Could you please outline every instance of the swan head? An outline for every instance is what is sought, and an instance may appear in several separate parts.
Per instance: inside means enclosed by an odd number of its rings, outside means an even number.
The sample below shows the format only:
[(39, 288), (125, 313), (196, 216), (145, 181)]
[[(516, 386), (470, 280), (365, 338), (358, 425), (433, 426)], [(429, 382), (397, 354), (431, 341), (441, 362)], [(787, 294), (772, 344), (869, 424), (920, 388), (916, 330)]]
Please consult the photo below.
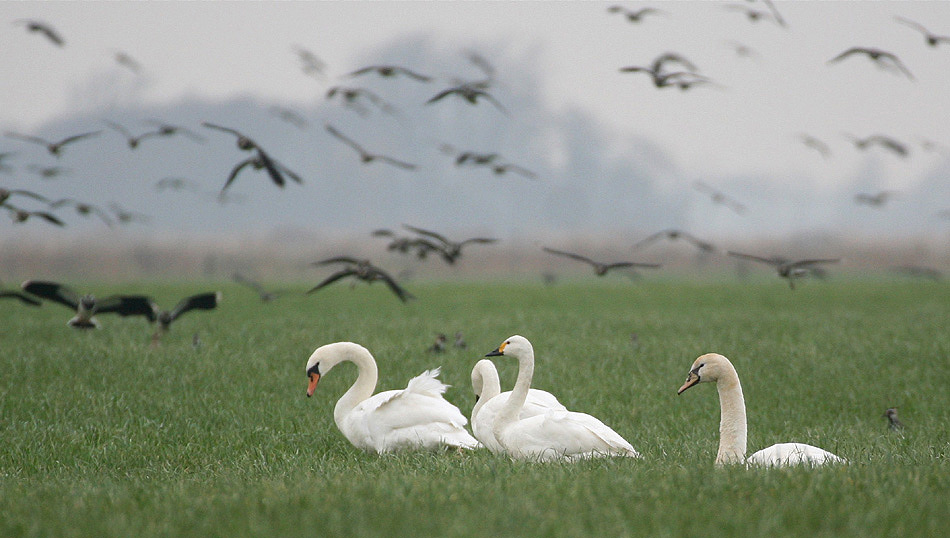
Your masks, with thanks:
[(365, 347), (351, 342), (337, 342), (318, 347), (309, 358), (306, 367), (306, 374), (309, 381), (307, 391), (307, 397), (312, 396), (322, 375), (324, 375), (340, 362), (353, 359), (356, 355), (371, 355)]
[(500, 392), (500, 381), (497, 370), (493, 362), (487, 359), (480, 359), (473, 368), (471, 375), (472, 388), (477, 402), (482, 399), (489, 399)]
[(734, 369), (728, 359), (720, 354), (712, 353), (708, 353), (697, 358), (692, 365), (685, 382), (679, 389), (677, 393), (680, 394), (689, 388), (700, 383), (717, 381), (723, 376)]
[(507, 339), (494, 350), (485, 355), (486, 357), (499, 356), (511, 356), (517, 358), (525, 357), (529, 355), (533, 357), (533, 348), (530, 342), (522, 336), (518, 335), (514, 335)]

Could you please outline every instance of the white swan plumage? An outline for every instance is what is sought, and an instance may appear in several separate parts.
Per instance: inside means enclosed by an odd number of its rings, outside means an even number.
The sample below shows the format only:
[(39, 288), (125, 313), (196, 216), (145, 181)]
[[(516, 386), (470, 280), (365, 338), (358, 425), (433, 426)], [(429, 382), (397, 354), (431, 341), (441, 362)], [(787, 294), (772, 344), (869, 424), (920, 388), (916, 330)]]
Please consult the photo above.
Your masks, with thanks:
[(565, 410), (556, 410), (522, 419), (519, 415), (527, 399), (534, 370), (534, 354), (532, 344), (525, 338), (515, 334), (485, 356), (511, 356), (519, 361), (518, 377), (510, 396), (498, 412), (493, 424), (493, 432), (497, 441), (511, 458), (539, 461), (574, 461), (588, 458), (617, 456), (639, 458), (640, 454), (616, 432), (591, 415)]
[[(494, 453), (503, 453), (504, 449), (495, 438), (493, 431), (493, 423), (498, 413), (507, 401), (512, 391), (501, 392), (500, 379), (496, 368), (493, 362), (487, 359), (480, 359), (473, 368), (471, 376), (472, 384), (476, 397), (476, 402), (471, 413), (471, 425), (474, 436), (487, 448)], [(546, 391), (530, 388), (525, 403), (520, 412), (519, 418), (523, 419), (555, 410), (567, 410), (553, 394)]]
[(715, 463), (719, 465), (744, 463), (748, 465), (774, 466), (779, 467), (803, 464), (820, 465), (831, 463), (848, 463), (845, 459), (823, 449), (803, 443), (782, 443), (773, 445), (752, 454), (746, 459), (747, 425), (744, 399), (737, 372), (731, 362), (724, 356), (714, 353), (708, 353), (697, 358), (692, 365), (686, 381), (680, 388), (678, 394), (697, 384), (707, 382), (715, 382), (719, 393), (721, 410), (720, 433), (720, 442)]
[(411, 379), (405, 389), (384, 391), (374, 395), (378, 376), (377, 364), (366, 347), (350, 342), (337, 342), (318, 347), (308, 359), (306, 370), (309, 381), (307, 397), (312, 395), (321, 377), (340, 362), (349, 361), (357, 365), (358, 378), (338, 401), (334, 409), (334, 420), (341, 433), (356, 447), (379, 454), (408, 449), (434, 449), (442, 447), (453, 447), (461, 449), (475, 449), (482, 445), (464, 429), (468, 421), (458, 408), (443, 398), (447, 386), (437, 379), (439, 368), (427, 371)]

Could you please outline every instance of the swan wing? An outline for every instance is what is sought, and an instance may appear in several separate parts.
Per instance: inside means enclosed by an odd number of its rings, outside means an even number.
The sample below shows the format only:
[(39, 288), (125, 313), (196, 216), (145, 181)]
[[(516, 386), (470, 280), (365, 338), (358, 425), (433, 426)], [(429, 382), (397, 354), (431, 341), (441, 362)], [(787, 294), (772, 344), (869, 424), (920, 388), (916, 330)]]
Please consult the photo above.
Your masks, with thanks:
[[(493, 424), (498, 413), (507, 401), (512, 391), (507, 391), (492, 397), (481, 406), (477, 414), (473, 416), (471, 425), (475, 437), (493, 453), (503, 453), (504, 449), (495, 437), (493, 430)], [(548, 392), (536, 389), (529, 389), (528, 395), (518, 418), (523, 419), (543, 414), (551, 411), (566, 410), (564, 406), (559, 402), (555, 396)]]
[(617, 456), (640, 457), (639, 453), (621, 436), (594, 417), (583, 413), (558, 410), (516, 421), (501, 432), (501, 443), (512, 457), (523, 459), (535, 459), (540, 461), (561, 460), (571, 461), (596, 457)]
[(747, 464), (775, 467), (791, 466), (804, 464), (809, 465), (820, 465), (834, 463), (847, 463), (847, 460), (825, 450), (811, 445), (800, 443), (779, 443), (755, 452), (747, 458)]

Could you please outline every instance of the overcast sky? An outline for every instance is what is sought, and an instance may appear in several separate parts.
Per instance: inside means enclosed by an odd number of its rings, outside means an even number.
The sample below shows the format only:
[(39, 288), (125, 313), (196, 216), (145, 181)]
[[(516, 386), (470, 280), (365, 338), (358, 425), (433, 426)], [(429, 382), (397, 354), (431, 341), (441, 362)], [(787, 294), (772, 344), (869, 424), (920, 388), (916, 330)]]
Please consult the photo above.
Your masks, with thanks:
[[(852, 180), (874, 163), (879, 188), (910, 189), (947, 166), (950, 144), (950, 42), (929, 48), (920, 32), (895, 20), (895, 15), (919, 22), (937, 34), (950, 35), (950, 2), (775, 2), (786, 27), (769, 20), (750, 21), (737, 7), (769, 11), (763, 2), (0, 2), (0, 73), (0, 129), (30, 132), (63, 116), (137, 103), (160, 105), (192, 99), (225, 100), (245, 95), (290, 106), (313, 106), (333, 84), (348, 83), (341, 76), (365, 65), (386, 48), (418, 40), (441, 47), (464, 63), (463, 51), (490, 51), (497, 79), (494, 93), (504, 100), (507, 80), (523, 80), (515, 70), (531, 65), (538, 81), (533, 96), (551, 112), (577, 111), (594, 119), (620, 151), (627, 139), (648, 140), (664, 150), (679, 175), (716, 182), (723, 177), (756, 176), (781, 184), (798, 182), (820, 191)], [(657, 90), (643, 73), (619, 73), (620, 66), (647, 65), (658, 55), (672, 50), (685, 56), (713, 83), (683, 92), (673, 88)], [(860, 54), (831, 65), (827, 61), (853, 46), (875, 47), (895, 53), (914, 77), (880, 68)], [(911, 147), (908, 159), (880, 148), (858, 151), (845, 135), (888, 134)], [(327, 64), (325, 81), (304, 76), (293, 46), (309, 49)], [(43, 20), (61, 33), (66, 46), (57, 47), (17, 22), (23, 19)], [(616, 4), (632, 9), (651, 6), (663, 11), (635, 25), (607, 8)], [(833, 155), (827, 159), (798, 139), (805, 132), (829, 144)], [(116, 51), (127, 53), (142, 66), (139, 75), (114, 62)], [(563, 140), (551, 139), (545, 150), (550, 163), (562, 158)], [(0, 151), (13, 151), (22, 143), (0, 138)], [(737, 43), (749, 48), (750, 57), (735, 53)], [(457, 73), (429, 73), (446, 79)]]

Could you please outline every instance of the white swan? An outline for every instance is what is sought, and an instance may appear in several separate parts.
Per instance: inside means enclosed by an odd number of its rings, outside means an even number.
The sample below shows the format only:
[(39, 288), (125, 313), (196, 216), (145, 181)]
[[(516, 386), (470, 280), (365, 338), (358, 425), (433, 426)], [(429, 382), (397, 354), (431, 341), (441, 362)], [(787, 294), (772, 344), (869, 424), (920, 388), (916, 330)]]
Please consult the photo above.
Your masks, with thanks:
[(686, 381), (678, 391), (678, 395), (696, 384), (716, 381), (721, 406), (720, 443), (715, 463), (719, 465), (741, 463), (769, 466), (788, 466), (802, 464), (819, 465), (829, 463), (847, 463), (847, 460), (820, 448), (801, 443), (779, 443), (756, 452), (746, 458), (747, 427), (745, 405), (742, 390), (736, 370), (727, 358), (718, 354), (710, 353), (698, 357), (693, 363)]
[(496, 349), (485, 356), (512, 356), (519, 361), (519, 371), (513, 391), (498, 413), (493, 424), (493, 434), (505, 451), (511, 458), (541, 461), (560, 460), (573, 461), (586, 458), (616, 456), (640, 457), (639, 453), (623, 438), (596, 418), (587, 414), (562, 410), (556, 410), (522, 419), (518, 417), (528, 397), (534, 366), (534, 354), (532, 345), (524, 337), (516, 335), (509, 338)]
[(309, 381), (307, 397), (312, 395), (321, 377), (327, 373), (337, 364), (346, 360), (357, 365), (358, 376), (355, 382), (338, 401), (334, 410), (334, 419), (340, 431), (356, 447), (381, 454), (406, 449), (433, 449), (441, 447), (456, 447), (462, 449), (474, 449), (482, 445), (463, 428), (467, 421), (459, 409), (442, 398), (447, 386), (437, 379), (439, 369), (430, 370), (410, 380), (406, 389), (386, 391), (373, 395), (378, 378), (376, 362), (368, 350), (361, 345), (349, 342), (339, 342), (317, 347), (307, 362), (306, 371)]
[[(496, 368), (493, 362), (487, 359), (478, 361), (472, 371), (471, 377), (473, 389), (476, 395), (476, 402), (471, 413), (471, 425), (474, 436), (493, 453), (503, 453), (504, 449), (496, 440), (493, 431), (493, 423), (499, 411), (507, 401), (512, 391), (501, 392), (499, 376)], [(525, 403), (520, 412), (519, 418), (523, 419), (553, 410), (567, 410), (550, 392), (531, 388), (528, 393)]]

